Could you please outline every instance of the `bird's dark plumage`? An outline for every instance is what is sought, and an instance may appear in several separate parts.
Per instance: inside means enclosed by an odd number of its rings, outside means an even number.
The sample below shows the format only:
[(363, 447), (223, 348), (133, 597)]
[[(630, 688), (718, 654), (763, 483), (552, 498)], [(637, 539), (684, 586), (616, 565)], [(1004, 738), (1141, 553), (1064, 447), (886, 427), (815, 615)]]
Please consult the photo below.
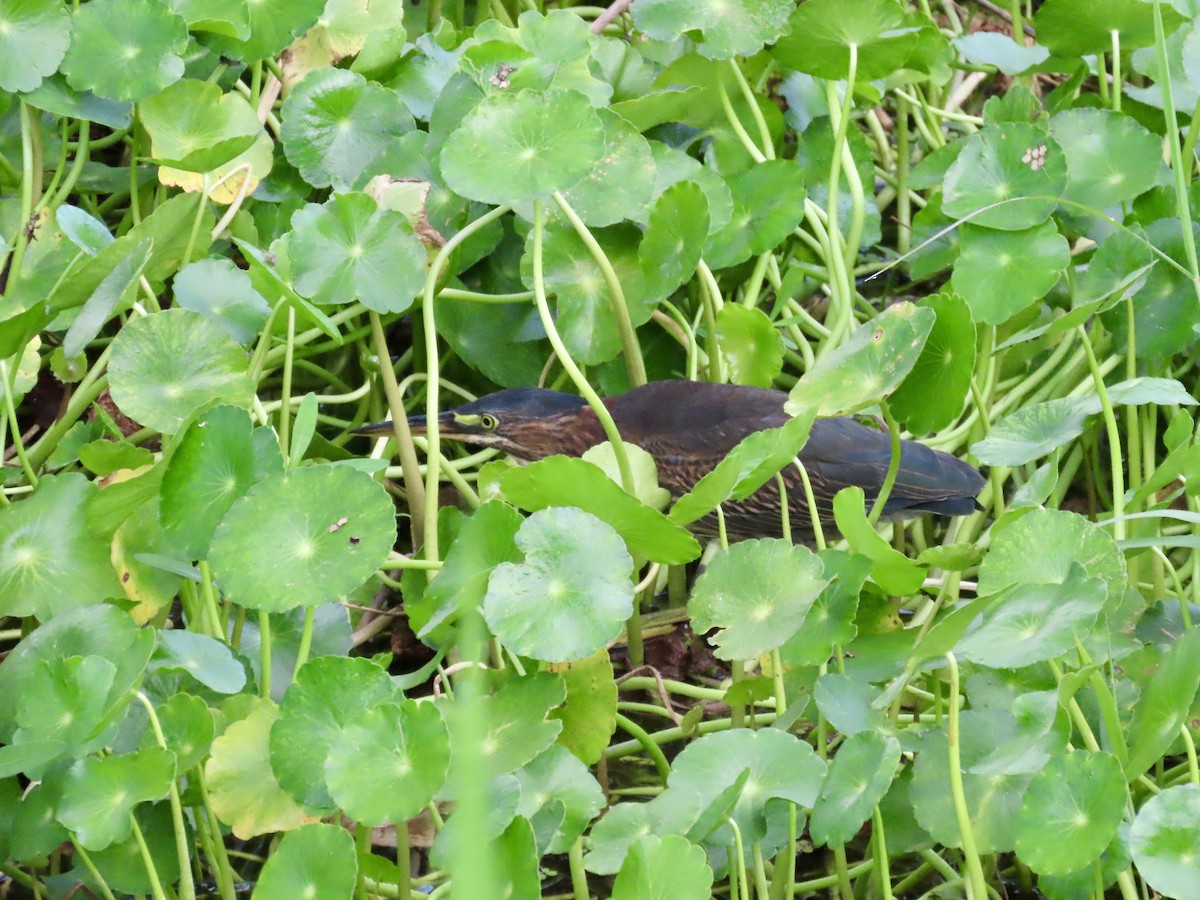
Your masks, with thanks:
[[(757, 431), (781, 426), (790, 419), (783, 409), (788, 395), (778, 391), (743, 386), (681, 381), (653, 382), (605, 401), (624, 440), (639, 445), (656, 459), (660, 483), (676, 498), (687, 492), (742, 439)], [(499, 391), (439, 415), (440, 428), (445, 438), (500, 448), (520, 458), (534, 460), (555, 454), (577, 455), (607, 439), (595, 415), (580, 397), (556, 391), (523, 388)], [(818, 419), (799, 456), (811, 480), (822, 522), (832, 521), (832, 498), (843, 486), (862, 487), (869, 504), (879, 494), (891, 460), (890, 435), (848, 417)], [(947, 516), (966, 515), (976, 509), (975, 498), (986, 482), (977, 470), (956, 458), (913, 441), (902, 441), (900, 467), (883, 515), (897, 517), (928, 513)], [(780, 501), (773, 479), (747, 500), (722, 505), (729, 534), (736, 537), (778, 535), (781, 530)], [(801, 541), (812, 534), (800, 474), (790, 466), (783, 471), (794, 534)], [(705, 532), (715, 529), (715, 517), (707, 517), (693, 526)], [(411, 417), (410, 424), (418, 433), (424, 429), (425, 417)], [(359, 430), (369, 434), (390, 430), (390, 423)]]

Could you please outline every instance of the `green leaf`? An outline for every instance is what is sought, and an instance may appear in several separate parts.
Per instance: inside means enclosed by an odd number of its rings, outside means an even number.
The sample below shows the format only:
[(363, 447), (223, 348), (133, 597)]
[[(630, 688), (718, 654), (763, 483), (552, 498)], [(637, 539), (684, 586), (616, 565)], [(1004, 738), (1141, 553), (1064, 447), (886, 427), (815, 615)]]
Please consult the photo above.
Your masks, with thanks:
[(201, 684), (213, 691), (224, 694), (235, 694), (243, 688), (246, 682), (245, 671), (228, 644), (221, 640), (202, 634), (185, 630), (163, 630), (149, 669), (185, 672)]
[(100, 850), (127, 837), (131, 829), (131, 813), (137, 804), (165, 797), (175, 776), (175, 755), (168, 750), (158, 747), (152, 747), (132, 754), (80, 760), (68, 772), (57, 814), (58, 820), (75, 834), (80, 844), (90, 850)]
[(1072, 109), (1057, 114), (1050, 120), (1050, 131), (1066, 155), (1068, 175), (1064, 198), (1098, 209), (1105, 209), (1133, 199), (1155, 185), (1162, 167), (1159, 138), (1130, 117), (1110, 110), (1092, 109)]
[(373, 161), (392, 143), (414, 129), (413, 119), (398, 94), (351, 71), (329, 68), (311, 72), (292, 89), (283, 105), (281, 137), (285, 154), (307, 182), (315, 187), (332, 187), (336, 190), (348, 190)]
[(641, 0), (633, 10), (634, 25), (641, 32), (660, 41), (671, 42), (688, 33), (699, 33), (698, 52), (709, 59), (729, 60), (739, 56), (751, 56), (783, 34), (787, 28), (789, 12), (794, 8), (789, 0), (731, 0), (727, 2), (708, 0)]
[(1124, 596), (1125, 564), (1111, 535), (1078, 514), (1066, 511), (1034, 509), (994, 530), (990, 549), (979, 569), (978, 588), (980, 596), (993, 594), (1015, 584), (1060, 584), (1067, 580), (1075, 563), (1081, 566), (1088, 577), (1101, 578), (1107, 585), (1110, 598)]
[(236, 37), (227, 36), (224, 29), (204, 36), (204, 43), (213, 51), (223, 56), (249, 63), (274, 56), (290, 44), (292, 40), (316, 24), (325, 7), (325, 0), (257, 0), (246, 5), (249, 19), (249, 37), (242, 40), (240, 16), (245, 14), (239, 9), (228, 15), (237, 33)]
[[(553, 828), (544, 828), (549, 833), (547, 841), (539, 841), (539, 846), (549, 853), (566, 853), (606, 804), (603, 791), (586, 766), (566, 749), (558, 745), (553, 745), (514, 774), (521, 787), (521, 799), (516, 812), (531, 821), (537, 833), (543, 825), (554, 824)], [(552, 812), (558, 812), (551, 822), (546, 822)]]
[(55, 0), (3, 0), (0, 4), (0, 22), (4, 23), (0, 31), (0, 90), (12, 93), (32, 91), (39, 87), (43, 79), (56, 71), (70, 44), (71, 21), (66, 9)]
[[(527, 764), (552, 744), (562, 729), (562, 722), (547, 718), (548, 713), (565, 700), (565, 685), (560, 677), (545, 672), (522, 676), (507, 675), (496, 679), (487, 703), (487, 730), (482, 743), (490, 777), (509, 774)], [(462, 706), (453, 704), (445, 710), (453, 734), (455, 727), (455, 716), (462, 714)], [(456, 782), (452, 771), (450, 783)]]
[(478, 609), (483, 600), (492, 571), (501, 563), (518, 561), (520, 557), (514, 538), (523, 521), (519, 513), (511, 507), (500, 502), (490, 501), (483, 504), (462, 525), (458, 535), (445, 553), (442, 568), (429, 584), (419, 603), (410, 598), (408, 604), (413, 626), (419, 637), (427, 638), (444, 622), (456, 619), (459, 614)]
[(345, 305), (358, 300), (370, 309), (382, 313), (406, 311), (423, 288), (426, 276), (426, 252), (405, 216), (389, 210), (381, 210), (373, 199), (364, 193), (336, 194), (322, 205), (309, 204), (294, 215), (288, 250), (296, 291), (319, 305)]
[(648, 215), (648, 223), (638, 250), (639, 259), (649, 290), (656, 294), (667, 294), (690, 279), (699, 262), (709, 229), (708, 202), (701, 187), (696, 182), (682, 181), (670, 186), (659, 195)]
[(526, 556), (523, 563), (501, 563), (492, 573), (482, 607), (483, 616), (497, 638), (516, 653), (551, 662), (565, 662), (585, 658), (616, 638), (633, 609), (633, 589), (628, 576), (634, 565), (622, 541), (606, 524), (584, 511), (570, 507), (556, 507), (531, 514), (516, 534), (516, 544)]
[(270, 736), (271, 767), (282, 788), (305, 807), (326, 811), (332, 810), (336, 804), (325, 783), (324, 767), (331, 747), (344, 732), (347, 724), (359, 711), (378, 707), (401, 699), (386, 671), (368, 659), (329, 656), (312, 659), (303, 665), (282, 698), (277, 719), (272, 726)]
[(802, 222), (806, 208), (803, 170), (792, 161), (770, 160), (759, 164), (728, 180), (734, 203), (733, 217), (721, 230), (711, 236), (705, 256), (712, 268), (722, 268), (734, 265), (754, 255), (765, 253), (784, 241)]
[(250, 35), (249, 7), (236, 0), (167, 0), (168, 5), (186, 21), (191, 31), (203, 31), (244, 40)]
[(350, 897), (357, 881), (358, 863), (353, 839), (348, 831), (339, 825), (314, 823), (285, 834), (264, 865), (254, 888), (254, 896), (260, 900), (292, 900), (299, 897)]
[(870, 575), (885, 590), (892, 594), (901, 596), (915, 593), (923, 583), (926, 570), (890, 546), (875, 530), (868, 520), (865, 511), (863, 490), (857, 487), (848, 487), (841, 490), (835, 495), (833, 503), (834, 516), (839, 530), (855, 553), (868, 557), (874, 564)]
[(785, 642), (780, 649), (782, 660), (786, 663), (802, 665), (818, 665), (828, 661), (833, 654), (835, 645), (845, 646), (853, 640), (857, 633), (855, 618), (863, 585), (872, 568), (872, 561), (863, 556), (827, 548), (818, 554), (824, 564), (824, 574), (834, 578), (817, 597), (805, 618), (804, 626)]
[(76, 91), (67, 84), (65, 76), (60, 72), (47, 76), (36, 89), (24, 95), (25, 101), (35, 108), (43, 110), (59, 116), (83, 119), (116, 130), (126, 129), (130, 126), (132, 119), (133, 103), (119, 102), (101, 98), (87, 91)]
[(121, 595), (121, 588), (111, 563), (109, 545), (103, 536), (92, 532), (85, 523), (85, 506), (99, 491), (79, 472), (43, 477), (33, 495), (0, 510), (0, 613), (7, 616), (35, 616), (43, 621), (77, 608), (99, 603), (106, 598)]
[(566, 702), (550, 713), (550, 718), (561, 722), (563, 726), (558, 738), (559, 743), (589, 766), (598, 762), (615, 730), (618, 694), (611, 661), (607, 650), (600, 650), (591, 656), (571, 663), (552, 666), (550, 670), (561, 677), (566, 687)]
[(814, 408), (819, 415), (830, 415), (855, 410), (889, 396), (901, 383), (916, 363), (936, 319), (935, 311), (904, 301), (889, 307), (875, 318), (856, 329), (844, 343), (809, 369), (792, 390), (785, 409), (793, 415), (806, 408)]
[[(430, 803), (445, 781), (450, 757), (449, 731), (438, 708), (431, 703), (406, 700), (400, 703), (387, 703), (359, 710), (349, 717), (340, 733), (334, 738), (324, 765), (324, 776), (332, 799), (354, 820), (369, 826), (403, 822), (415, 816)], [(375, 766), (363, 767), (363, 755), (375, 761)]]
[(716, 331), (722, 360), (727, 368), (731, 383), (769, 388), (782, 368), (784, 347), (782, 337), (761, 310), (734, 304), (725, 304), (716, 315)]
[(482, 100), (447, 138), (439, 162), (448, 187), (467, 199), (494, 204), (509, 204), (548, 198), (554, 191), (566, 191), (584, 179), (606, 152), (603, 124), (584, 96), (572, 91), (523, 91), (516, 94), (497, 94)]
[[(232, 505), (214, 533), (209, 553), (215, 576), (229, 599), (250, 608), (279, 612), (302, 606), (314, 606), (331, 601), (364, 583), (391, 551), (396, 538), (394, 506), (383, 487), (365, 474), (344, 467), (316, 466), (265, 477)], [(277, 563), (263, 566), (264, 555)]]
[(733, 210), (733, 198), (727, 183), (715, 172), (705, 167), (698, 161), (681, 150), (656, 141), (651, 143), (657, 174), (656, 197), (675, 184), (686, 181), (694, 183), (700, 187), (707, 201), (709, 215), (708, 234), (712, 234), (729, 223)]
[(0, 778), (6, 779), (24, 773), (32, 778), (43, 771), (45, 766), (62, 756), (68, 750), (68, 745), (61, 740), (32, 740), (0, 747)]
[[(168, 747), (176, 754), (177, 771), (182, 773), (202, 763), (208, 756), (215, 733), (215, 724), (212, 710), (201, 698), (185, 693), (177, 693), (155, 710)], [(156, 745), (154, 730), (147, 729), (142, 742), (143, 748)]]
[(282, 475), (282, 458), (273, 432), (267, 428), (253, 428), (249, 415), (243, 410), (228, 406), (217, 406), (198, 417), (182, 435), (163, 475), (161, 490), (160, 514), (164, 532), (191, 558), (205, 558), (215, 530), (234, 502), (254, 485), (269, 475)]
[(962, 298), (952, 293), (941, 293), (928, 296), (919, 302), (919, 306), (933, 309), (937, 317), (913, 369), (891, 396), (889, 406), (898, 421), (904, 422), (911, 433), (918, 434), (938, 431), (950, 425), (961, 413), (974, 368), (976, 351), (975, 328), (969, 308)]
[(962, 35), (954, 39), (953, 43), (966, 61), (978, 65), (994, 66), (1005, 75), (1017, 75), (1045, 61), (1050, 55), (1046, 48), (1038, 44), (1028, 47), (1015, 41), (1007, 34), (981, 31)]
[(1200, 833), (1194, 825), (1200, 816), (1200, 788), (1192, 783), (1171, 787), (1150, 798), (1139, 810), (1130, 830), (1130, 848), (1139, 873), (1154, 890), (1166, 896), (1188, 898), (1196, 896), (1197, 877), (1200, 871), (1196, 861), (1200, 854)]
[(197, 408), (219, 401), (247, 407), (253, 394), (246, 355), (225, 333), (196, 313), (181, 309), (170, 309), (128, 322), (113, 340), (109, 373), (112, 396), (123, 412), (142, 424), (165, 433), (174, 433)]
[(79, 90), (89, 90), (101, 97), (113, 100), (139, 101), (151, 96), (181, 78), (184, 72), (183, 54), (188, 37), (186, 23), (165, 4), (154, 0), (93, 0), (75, 10), (72, 18), (71, 45), (62, 61), (61, 69), (71, 86)]
[(1193, 701), (1200, 686), (1200, 632), (1190, 628), (1184, 632), (1166, 653), (1138, 700), (1134, 710), (1134, 721), (1128, 733), (1132, 736), (1129, 755), (1125, 769), (1126, 778), (1131, 781), (1145, 772), (1164, 756), (1188, 721)]
[(232, 160), (250, 147), (262, 132), (262, 127), (248, 101), (236, 93), (223, 93), (218, 85), (185, 78), (141, 103), (138, 112), (151, 138), (151, 154), (159, 164), (190, 172), (207, 173)]
[[(711, 802), (746, 769), (750, 770), (749, 778), (730, 816), (738, 826), (747, 849), (755, 843), (761, 843), (764, 855), (772, 853), (787, 842), (787, 821), (786, 804), (768, 802), (776, 798), (790, 801), (802, 807), (812, 807), (826, 772), (825, 764), (808, 745), (784, 731), (766, 728), (755, 732), (742, 729), (705, 735), (685, 747), (674, 760), (665, 795), (682, 791), (700, 796), (702, 808)], [(722, 825), (706, 842), (711, 848), (731, 845), (733, 834), (728, 825)]]
[(1016, 820), (1016, 850), (1021, 859), (1035, 872), (1047, 874), (1067, 874), (1098, 858), (1116, 834), (1124, 813), (1126, 790), (1120, 764), (1115, 757), (1107, 753), (1076, 750), (1070, 753), (1055, 757), (1035, 775), (1029, 785)]
[(815, 418), (815, 411), (808, 411), (789, 420), (778, 428), (758, 430), (744, 438), (686, 494), (679, 498), (670, 510), (669, 519), (681, 525), (688, 525), (701, 518), (729, 499), (740, 501), (749, 497), (778, 472), (793, 461), (807, 441)]
[(648, 835), (640, 838), (631, 845), (612, 888), (612, 900), (706, 900), (712, 895), (713, 873), (707, 862), (703, 849), (676, 835), (667, 835), (661, 838)]
[[(700, 813), (701, 801), (697, 795), (681, 789), (674, 792), (667, 792), (646, 803), (621, 802), (613, 804), (605, 815), (592, 829), (589, 835), (589, 851), (584, 860), (587, 871), (603, 875), (613, 875), (619, 871), (631, 845), (638, 839), (648, 835), (685, 835)], [(749, 769), (743, 769), (747, 778)]]
[(500, 481), (504, 495), (514, 504), (531, 511), (543, 510), (551, 506), (576, 507), (610, 525), (627, 544), (630, 551), (651, 560), (673, 565), (687, 562), (699, 556), (699, 545), (680, 525), (626, 493), (597, 466), (587, 461), (561, 456), (554, 456), (506, 472)]
[(851, 736), (842, 744), (832, 762), (813, 809), (809, 830), (815, 844), (833, 847), (844, 844), (854, 837), (887, 791), (896, 773), (901, 751), (900, 743), (892, 736), (870, 731), (864, 731)]
[(974, 630), (966, 634), (956, 647), (956, 654), (962, 658), (991, 668), (1014, 669), (1056, 658), (1068, 652), (1091, 631), (1108, 598), (1106, 584), (1098, 578), (1087, 578), (1079, 564), (1072, 564), (1069, 574), (1061, 584), (1018, 583), (1002, 592)]
[(884, 78), (904, 69), (927, 73), (934, 67), (948, 62), (949, 47), (936, 29), (886, 0), (811, 0), (791, 13), (789, 35), (777, 43), (774, 54), (788, 68), (831, 80), (844, 80), (849, 76), (852, 48), (856, 56), (856, 83)]
[(226, 258), (213, 258), (191, 263), (179, 271), (173, 281), (175, 305), (199, 313), (217, 325), (239, 344), (247, 345), (255, 339), (266, 322), (270, 309), (265, 299), (254, 288), (249, 276)]
[(1060, 756), (1066, 749), (1070, 728), (1066, 712), (1059, 705), (1058, 691), (1048, 690), (1023, 694), (1012, 701), (1011, 712), (1003, 709), (993, 711), (1003, 720), (995, 734), (1005, 736), (1000, 740), (995, 742), (987, 755), (976, 761), (969, 768), (970, 773), (982, 775), (1032, 774), (1041, 771), (1051, 759)]
[(698, 635), (717, 627), (722, 630), (710, 640), (717, 646), (716, 655), (723, 659), (750, 659), (779, 647), (801, 628), (817, 596), (831, 581), (823, 576), (823, 562), (808, 548), (780, 539), (742, 541), (716, 555), (697, 579), (689, 605), (694, 630)]
[[(1111, 51), (1113, 43), (1113, 31), (1118, 32), (1122, 51), (1153, 44), (1154, 40), (1153, 11), (1151, 6), (1138, 0), (1099, 0), (1090, 6), (1085, 17), (1080, 15), (1078, 5), (1070, 0), (1046, 0), (1037, 11), (1033, 23), (1040, 41), (1057, 55), (1073, 57)], [(1184, 19), (1167, 4), (1162, 7), (1163, 24), (1168, 35)]]
[(92, 655), (84, 657), (76, 656), (42, 660), (23, 683), (17, 709), (17, 730), (13, 738), (17, 746), (38, 741), (60, 742), (63, 752), (78, 758), (103, 747), (112, 737), (110, 729), (127, 704), (110, 705), (110, 697), (117, 671), (115, 665), (102, 657)]
[(86, 301), (69, 328), (63, 340), (63, 353), (69, 357), (78, 356), (97, 335), (102, 327), (134, 286), (150, 258), (152, 243), (151, 239), (144, 239), (131, 249), (129, 254), (105, 277)]
[(222, 821), (231, 826), (234, 835), (244, 840), (260, 834), (294, 829), (313, 820), (279, 785), (271, 769), (268, 742), (271, 729), (279, 714), (277, 707), (269, 701), (258, 698), (245, 698), (250, 710), (245, 717), (233, 723), (213, 742), (211, 755), (205, 766), (205, 778), (213, 810)]
[[(646, 208), (651, 199), (655, 181), (655, 167), (649, 143), (628, 121), (607, 109), (598, 109), (598, 113), (602, 127), (606, 149), (603, 157), (583, 180), (564, 192), (565, 199), (587, 226), (594, 227), (610, 226), (626, 219), (643, 221)], [(569, 15), (572, 20), (578, 21), (578, 16)]]
[(1031, 229), (1019, 231), (1000, 231), (963, 224), (960, 254), (954, 265), (953, 287), (967, 302), (974, 319), (985, 324), (998, 325), (1025, 309), (1052, 289), (1070, 260), (1070, 246), (1053, 222), (1047, 221)]
[(967, 218), (973, 225), (1004, 230), (1024, 230), (1045, 222), (1056, 207), (1067, 182), (1067, 163), (1062, 149), (1050, 135), (1036, 126), (1020, 123), (1001, 123), (984, 129), (967, 139), (966, 145), (945, 175), (943, 209), (945, 214), (957, 218)]
[(1022, 465), (1042, 457), (1072, 441), (1083, 433), (1088, 412), (1074, 397), (1061, 397), (1021, 408), (994, 423), (987, 437), (971, 446), (970, 451), (980, 462), (989, 465)]

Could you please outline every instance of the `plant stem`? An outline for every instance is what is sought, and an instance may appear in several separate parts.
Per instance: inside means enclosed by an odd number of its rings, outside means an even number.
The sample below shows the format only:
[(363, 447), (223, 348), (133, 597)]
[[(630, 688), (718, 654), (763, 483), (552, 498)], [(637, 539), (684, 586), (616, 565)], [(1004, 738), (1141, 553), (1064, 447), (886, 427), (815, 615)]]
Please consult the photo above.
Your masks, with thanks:
[(962, 847), (968, 870), (969, 900), (987, 900), (987, 889), (981, 862), (976, 847), (963, 784), (959, 739), (959, 670), (953, 653), (946, 653), (945, 658), (948, 665), (950, 696), (948, 731), (949, 761), (949, 778), (955, 814), (962, 842)]

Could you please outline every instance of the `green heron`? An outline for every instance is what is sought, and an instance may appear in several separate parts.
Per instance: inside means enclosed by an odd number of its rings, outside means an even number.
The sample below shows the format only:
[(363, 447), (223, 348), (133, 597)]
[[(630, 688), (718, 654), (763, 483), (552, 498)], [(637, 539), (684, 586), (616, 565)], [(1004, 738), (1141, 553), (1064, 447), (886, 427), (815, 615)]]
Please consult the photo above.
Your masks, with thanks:
[[(653, 382), (604, 401), (624, 439), (647, 450), (657, 462), (659, 482), (675, 499), (687, 492), (741, 440), (756, 431), (783, 425), (789, 418), (783, 407), (788, 395), (778, 391), (735, 385), (676, 380)], [(446, 439), (501, 449), (518, 458), (531, 461), (557, 454), (576, 456), (607, 439), (597, 417), (582, 397), (547, 389), (519, 388), (498, 391), (439, 415), (440, 434)], [(799, 457), (809, 476), (822, 522), (832, 522), (832, 498), (842, 487), (862, 487), (869, 504), (879, 494), (892, 458), (889, 434), (847, 417), (817, 419)], [(965, 515), (977, 509), (975, 499), (986, 480), (971, 466), (946, 453), (907, 440), (901, 442), (901, 465), (882, 514), (890, 519), (928, 513), (949, 516)], [(745, 501), (722, 504), (728, 535), (738, 538), (776, 536), (781, 533), (780, 499), (773, 479)], [(793, 533), (797, 541), (811, 538), (810, 516), (799, 473), (791, 466), (783, 472)], [(390, 422), (359, 428), (361, 434), (391, 433)], [(714, 516), (694, 524), (693, 529), (712, 534), (716, 526)], [(415, 434), (424, 432), (426, 417), (416, 415), (408, 420)]]

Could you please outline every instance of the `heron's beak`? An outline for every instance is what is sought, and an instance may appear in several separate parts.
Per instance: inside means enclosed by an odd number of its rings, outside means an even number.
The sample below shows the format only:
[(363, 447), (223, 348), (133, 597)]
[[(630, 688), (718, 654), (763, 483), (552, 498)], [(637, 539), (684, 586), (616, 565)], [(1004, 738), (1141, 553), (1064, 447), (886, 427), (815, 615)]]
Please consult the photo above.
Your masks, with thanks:
[[(449, 439), (463, 439), (471, 437), (478, 433), (478, 428), (471, 427), (479, 417), (457, 415), (454, 411), (444, 411), (439, 414), (439, 431), (442, 437)], [(393, 434), (393, 424), (391, 420), (365, 425), (353, 430), (351, 434), (367, 436), (389, 436)], [(412, 434), (418, 436), (426, 434), (427, 419), (425, 415), (409, 416), (407, 421)]]

